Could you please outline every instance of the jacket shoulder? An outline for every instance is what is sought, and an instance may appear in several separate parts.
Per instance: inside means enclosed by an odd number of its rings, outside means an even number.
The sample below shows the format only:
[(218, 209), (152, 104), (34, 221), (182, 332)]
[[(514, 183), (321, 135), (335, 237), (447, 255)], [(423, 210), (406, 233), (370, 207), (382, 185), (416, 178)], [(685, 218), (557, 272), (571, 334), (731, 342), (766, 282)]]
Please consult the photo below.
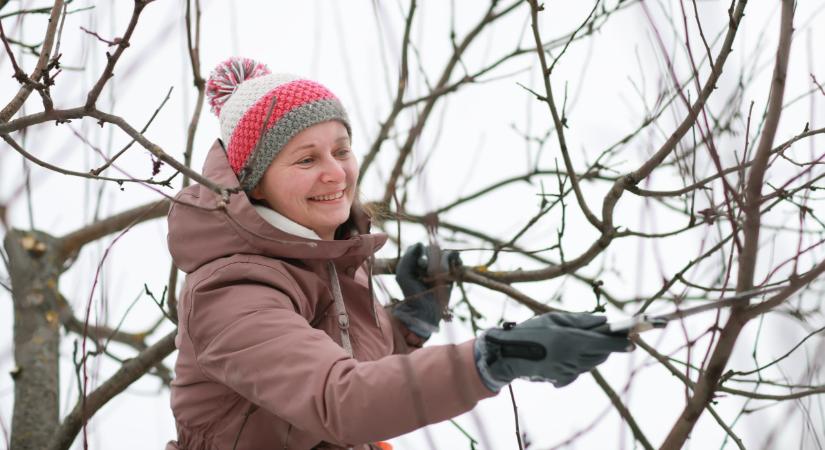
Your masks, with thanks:
[(295, 278), (287, 268), (288, 264), (280, 260), (254, 255), (235, 255), (208, 263), (187, 276), (187, 284), (186, 291), (181, 300), (187, 302), (184, 320), (193, 343), (200, 342), (205, 343), (211, 340), (210, 335), (246, 315), (267, 309), (282, 309), (285, 313), (298, 314), (309, 322), (313, 319), (318, 301), (308, 297)]
[(296, 279), (293, 271), (288, 263), (280, 259), (251, 254), (238, 254), (218, 259), (206, 264), (187, 276), (187, 285), (194, 296), (218, 289), (230, 289), (247, 285), (254, 285), (275, 290), (287, 296), (295, 311), (303, 315), (311, 302), (306, 296)]

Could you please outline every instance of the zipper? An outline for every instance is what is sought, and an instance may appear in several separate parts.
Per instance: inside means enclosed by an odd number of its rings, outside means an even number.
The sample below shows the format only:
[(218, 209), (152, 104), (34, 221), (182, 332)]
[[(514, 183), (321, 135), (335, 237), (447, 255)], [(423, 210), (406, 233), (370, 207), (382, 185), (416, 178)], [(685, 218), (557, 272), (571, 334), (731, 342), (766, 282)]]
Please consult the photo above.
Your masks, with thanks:
[(349, 331), (349, 319), (344, 302), (337, 271), (332, 260), (328, 261), (328, 268), (333, 299), (337, 317), (337, 322), (340, 330), (342, 346), (352, 358), (354, 356), (353, 350)]
[(377, 327), (382, 331), (381, 325), (378, 316), (376, 305), (377, 302), (374, 294), (373, 273), (374, 255), (370, 255), (367, 260), (368, 274), (368, 282), (369, 294), (372, 305), (372, 313)]
[(232, 450), (236, 450), (242, 433), (249, 418), (258, 408), (256, 404), (251, 404), (249, 408), (245, 414), (242, 422), (237, 434), (233, 445)]

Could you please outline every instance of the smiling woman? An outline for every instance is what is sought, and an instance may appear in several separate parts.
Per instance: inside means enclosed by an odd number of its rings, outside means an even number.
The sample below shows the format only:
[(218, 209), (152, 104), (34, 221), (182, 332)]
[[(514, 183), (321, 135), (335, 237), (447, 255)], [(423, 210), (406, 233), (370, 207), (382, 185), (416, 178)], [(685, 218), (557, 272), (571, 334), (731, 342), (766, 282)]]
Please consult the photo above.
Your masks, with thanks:
[[(466, 412), (480, 399), (493, 394), (479, 378), (472, 342), (418, 350), (441, 318), (422, 316), (423, 309), (436, 311), (434, 295), (425, 293), (403, 309), (385, 310), (373, 295), (371, 269), (373, 254), (386, 242), (386, 235), (369, 233), (370, 219), (356, 199), (358, 164), (351, 148), (351, 130), (346, 112), (336, 97), (322, 84), (291, 75), (271, 74), (265, 66), (248, 59), (234, 58), (218, 66), (206, 86), (213, 110), (220, 118), (222, 139), (211, 146), (202, 174), (223, 185), (240, 187), (221, 208), (213, 207), (223, 201), (206, 187), (195, 185), (181, 191), (169, 214), (169, 249), (177, 266), (188, 274), (179, 301), (178, 359), (170, 396), (179, 437), (166, 448), (193, 450), (220, 449), (378, 447), (379, 441)], [(413, 270), (420, 251), (407, 257), (405, 295), (412, 290), (420, 293), (432, 287), (417, 279)], [(429, 383), (431, 367), (438, 367), (439, 383)]]

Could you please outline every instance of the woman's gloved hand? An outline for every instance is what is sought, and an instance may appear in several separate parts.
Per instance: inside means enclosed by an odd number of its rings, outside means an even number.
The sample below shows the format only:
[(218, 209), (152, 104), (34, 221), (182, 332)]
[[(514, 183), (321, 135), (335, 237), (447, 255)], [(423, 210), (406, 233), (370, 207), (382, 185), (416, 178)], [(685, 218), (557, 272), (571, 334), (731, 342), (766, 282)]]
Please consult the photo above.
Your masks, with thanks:
[(566, 386), (575, 380), (580, 374), (588, 371), (605, 361), (612, 352), (625, 352), (634, 349), (627, 337), (599, 333), (591, 329), (606, 322), (606, 317), (583, 313), (546, 313), (519, 324), (486, 330), (475, 341), (476, 364), (483, 381), (493, 391), (497, 391), (517, 378), (526, 378), (536, 381), (550, 381), (556, 387)]
[[(444, 283), (438, 286), (432, 281), (426, 281), (428, 264), (429, 248), (418, 242), (406, 250), (400, 259), (396, 267), (396, 279), (406, 299), (394, 307), (392, 313), (414, 333), (424, 339), (428, 339), (433, 332), (438, 330), (442, 314), (442, 306), (438, 299), (443, 298), (445, 305), (448, 300), (452, 289), (452, 282)], [(462, 265), (458, 252), (454, 251), (449, 251), (441, 253), (439, 273), (449, 273), (451, 267)]]

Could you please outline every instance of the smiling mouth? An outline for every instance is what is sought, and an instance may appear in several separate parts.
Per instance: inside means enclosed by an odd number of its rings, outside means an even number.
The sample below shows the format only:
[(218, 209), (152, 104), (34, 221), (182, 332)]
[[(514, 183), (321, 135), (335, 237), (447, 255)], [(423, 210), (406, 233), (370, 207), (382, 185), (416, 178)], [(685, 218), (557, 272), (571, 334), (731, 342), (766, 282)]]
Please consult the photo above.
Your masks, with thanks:
[(315, 201), (333, 201), (342, 198), (344, 194), (344, 190), (331, 194), (323, 195), (319, 196), (311, 197), (308, 199)]

